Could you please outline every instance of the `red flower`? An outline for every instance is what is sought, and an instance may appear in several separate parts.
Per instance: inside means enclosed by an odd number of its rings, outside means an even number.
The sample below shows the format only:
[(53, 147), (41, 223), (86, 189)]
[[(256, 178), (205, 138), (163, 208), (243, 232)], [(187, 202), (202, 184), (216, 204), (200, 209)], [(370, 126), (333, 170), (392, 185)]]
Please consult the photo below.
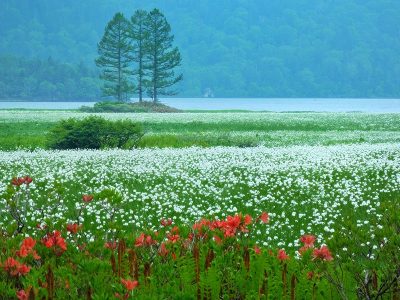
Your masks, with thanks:
[(27, 257), (30, 252), (28, 248), (27, 248), (22, 245), (20, 248), (20, 250), (17, 250), (16, 253), (17, 256), (22, 258)]
[(19, 186), (23, 184), (24, 182), (25, 184), (25, 182), (24, 178), (20, 177), (16, 178), (18, 177), (14, 177), (11, 181), (11, 184), (15, 186)]
[(333, 259), (332, 255), (327, 246), (321, 246), (321, 248), (319, 249), (314, 249), (313, 254), (314, 259), (320, 259), (328, 261), (334, 260)]
[(44, 238), (42, 241), (42, 243), (46, 246), (44, 247), (50, 248), (54, 246), (54, 240), (52, 238), (46, 239)]
[(79, 225), (76, 223), (72, 224), (67, 224), (66, 227), (67, 231), (71, 233), (71, 234), (75, 234), (80, 230), (81, 226), (82, 225)]
[(114, 250), (117, 248), (117, 244), (116, 241), (112, 241), (114, 242), (106, 242), (104, 245), (104, 247), (109, 249)]
[(239, 227), (241, 223), (241, 215), (237, 215), (233, 216), (228, 216), (226, 220), (222, 225), (222, 229), (225, 237), (231, 237), (235, 236), (236, 232)]
[(302, 246), (304, 247), (299, 248), (299, 252), (301, 256), (302, 255), (307, 251), (313, 248), (306, 246)]
[(35, 260), (39, 260), (41, 258), (37, 253), (37, 252), (33, 250), (32, 252), (31, 252), (33, 257)]
[(83, 202), (87, 203), (91, 202), (94, 198), (94, 196), (92, 195), (83, 195), (82, 198)]
[(20, 264), (17, 269), (16, 272), (17, 270), (17, 275), (20, 276), (26, 275), (28, 272), (29, 274), (29, 272), (31, 268), (28, 266), (24, 264)]
[(255, 254), (260, 255), (261, 254), (261, 250), (256, 244), (254, 247)]
[(171, 233), (174, 234), (179, 234), (179, 228), (176, 226), (175, 226), (171, 229)]
[(67, 246), (65, 240), (61, 237), (57, 237), (56, 240), (56, 245), (64, 251), (68, 250), (67, 249)]
[(24, 264), (22, 264), (16, 260), (11, 257), (10, 257), (4, 262), (3, 266), (4, 270), (10, 274), (12, 276), (21, 276), (25, 275), (30, 271), (30, 267)]
[(143, 232), (135, 241), (135, 246), (137, 247), (146, 246), (150, 246), (156, 243), (156, 241), (154, 241), (150, 235), (146, 236)]
[(180, 236), (177, 234), (173, 235), (175, 234), (168, 234), (167, 237), (170, 242), (175, 243), (179, 240)]
[(245, 214), (244, 221), (244, 225), (248, 225), (251, 224), (252, 220), (252, 217), (251, 216), (247, 214), (246, 216)]
[(241, 222), (241, 217), (240, 215), (236, 215), (234, 216), (228, 216), (225, 223), (225, 227), (227, 227), (234, 228), (234, 229), (238, 228)]
[(300, 241), (305, 245), (299, 249), (299, 253), (302, 254), (308, 250), (313, 248), (316, 238), (314, 235), (303, 235), (300, 239)]
[(162, 243), (159, 250), (159, 254), (160, 256), (165, 257), (168, 253), (169, 252), (166, 247), (165, 244), (166, 243)]
[(27, 185), (29, 185), (33, 180), (31, 177), (27, 176), (26, 176), (22, 179), (24, 179), (24, 183)]
[(300, 240), (304, 245), (305, 247), (309, 248), (313, 247), (316, 239), (317, 238), (313, 235), (303, 235), (300, 239)]
[(203, 234), (203, 230), (209, 228), (211, 223), (209, 220), (205, 219), (202, 219), (196, 223), (192, 226), (193, 230), (198, 231), (198, 232), (201, 236)]
[(290, 257), (286, 254), (285, 250), (281, 249), (277, 251), (279, 252), (278, 253), (277, 257), (280, 261), (284, 261), (290, 259)]
[(36, 244), (36, 240), (32, 239), (34, 238), (29, 237), (25, 239), (24, 239), (22, 243), (22, 247), (23, 246), (29, 250), (33, 249)]
[(49, 233), (42, 239), (42, 243), (48, 248), (54, 248), (58, 247), (61, 251), (59, 254), (67, 250), (67, 246), (65, 240), (61, 237), (61, 233), (58, 231), (54, 231), (53, 233)]
[(6, 272), (11, 272), (12, 270), (13, 269), (17, 267), (18, 265), (19, 267), (19, 262), (14, 259), (15, 258), (10, 257), (3, 263), (3, 267)]
[(269, 222), (269, 217), (268, 213), (264, 212), (262, 212), (262, 214), (257, 218), (260, 220), (264, 223), (265, 223), (265, 224)]
[(164, 219), (163, 218), (160, 222), (162, 226), (166, 226), (164, 227), (171, 225), (172, 223), (172, 219), (167, 219), (169, 220)]
[(225, 223), (225, 221), (217, 220), (213, 221), (210, 225), (210, 229), (214, 230), (215, 229), (222, 229), (224, 227)]
[(24, 290), (21, 290), (16, 292), (16, 297), (17, 295), (18, 300), (28, 300), (28, 296)]
[(154, 241), (150, 235), (148, 235), (145, 240), (145, 244), (148, 246), (150, 246), (156, 243), (156, 241)]
[(228, 227), (224, 228), (224, 237), (234, 237), (236, 232), (236, 228), (235, 228)]
[(135, 241), (135, 245), (136, 247), (140, 247), (144, 245), (145, 235), (143, 232)]
[(138, 281), (134, 281), (130, 280), (121, 279), (122, 284), (123, 284), (128, 291), (132, 291), (134, 289), (138, 286)]
[(22, 241), (19, 251), (16, 251), (16, 255), (20, 257), (26, 257), (30, 254), (32, 254), (33, 258), (37, 260), (41, 258), (40, 257), (34, 249), (33, 251), (33, 249), (36, 244), (36, 240), (35, 240), (30, 237), (29, 237)]

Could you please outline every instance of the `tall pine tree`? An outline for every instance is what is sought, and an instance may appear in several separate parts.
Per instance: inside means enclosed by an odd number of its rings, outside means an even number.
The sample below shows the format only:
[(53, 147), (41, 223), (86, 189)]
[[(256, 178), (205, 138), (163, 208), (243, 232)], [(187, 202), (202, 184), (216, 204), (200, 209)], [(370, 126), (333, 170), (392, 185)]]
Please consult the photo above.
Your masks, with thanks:
[(174, 37), (171, 33), (171, 28), (163, 14), (158, 9), (154, 9), (149, 13), (145, 23), (145, 30), (148, 34), (145, 45), (146, 50), (145, 55), (145, 68), (147, 77), (146, 84), (148, 93), (155, 103), (159, 100), (159, 95), (176, 95), (176, 91), (169, 89), (184, 78), (182, 74), (176, 75), (174, 70), (181, 64), (181, 56), (178, 48), (172, 45)]
[(132, 23), (131, 32), (135, 48), (133, 59), (136, 64), (135, 68), (134, 73), (137, 79), (137, 90), (139, 98), (139, 102), (142, 102), (143, 98), (143, 93), (145, 89), (145, 84), (144, 61), (144, 56), (146, 52), (146, 41), (148, 37), (148, 33), (145, 29), (145, 22), (148, 17), (148, 13), (143, 10), (137, 10), (131, 18), (131, 25)]
[(96, 60), (96, 65), (102, 69), (100, 77), (104, 82), (102, 89), (104, 96), (113, 96), (119, 101), (128, 100), (129, 93), (133, 91), (133, 86), (130, 82), (130, 78), (132, 74), (131, 67), (133, 47), (132, 48), (130, 30), (130, 22), (124, 17), (122, 13), (117, 13), (105, 28), (105, 32), (98, 46), (98, 52), (99, 56)]

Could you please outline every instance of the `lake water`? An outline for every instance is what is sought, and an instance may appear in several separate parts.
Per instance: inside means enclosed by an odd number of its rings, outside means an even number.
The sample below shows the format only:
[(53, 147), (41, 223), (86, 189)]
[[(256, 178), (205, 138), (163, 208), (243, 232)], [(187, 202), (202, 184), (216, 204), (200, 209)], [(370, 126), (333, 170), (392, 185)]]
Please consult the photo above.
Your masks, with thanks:
[[(161, 102), (165, 104), (179, 109), (188, 110), (242, 110), (265, 111), (274, 111), (278, 112), (287, 111), (305, 111), (328, 112), (348, 112), (355, 111), (375, 113), (395, 112), (400, 114), (400, 99), (344, 99), (346, 98), (335, 99), (331, 98), (327, 99), (315, 99), (275, 98), (253, 98), (251, 99), (239, 98), (170, 98), (168, 99), (162, 99)], [(26, 102), (0, 101), (0, 109), (47, 109), (51, 110), (58, 109), (77, 109), (83, 105), (88, 106), (93, 106), (95, 102)]]

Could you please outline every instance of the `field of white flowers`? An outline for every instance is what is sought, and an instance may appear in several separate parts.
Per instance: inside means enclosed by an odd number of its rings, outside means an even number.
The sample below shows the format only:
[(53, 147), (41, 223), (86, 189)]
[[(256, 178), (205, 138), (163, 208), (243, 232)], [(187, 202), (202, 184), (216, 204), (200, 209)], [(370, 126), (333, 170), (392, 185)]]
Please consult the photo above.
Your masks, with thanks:
[(321, 128), (335, 130), (353, 129), (372, 130), (387, 130), (394, 129), (398, 130), (400, 125), (399, 114), (395, 113), (339, 113), (292, 113), (245, 112), (241, 113), (235, 112), (211, 113), (170, 113), (166, 114), (154, 113), (86, 113), (74, 111), (46, 111), (42, 110), (36, 111), (6, 110), (0, 110), (0, 122), (54, 122), (68, 118), (83, 118), (89, 115), (94, 115), (113, 120), (122, 119), (132, 119), (140, 122), (163, 123), (177, 123), (181, 124), (190, 123), (246, 123), (250, 124), (257, 123), (265, 126), (271, 124), (287, 125), (285, 127), (299, 126), (298, 130), (306, 127), (312, 130), (317, 130)]
[(28, 218), (29, 230), (34, 235), (36, 224), (53, 222), (63, 224), (75, 221), (62, 204), (80, 210), (82, 194), (93, 194), (96, 198), (80, 217), (88, 235), (98, 239), (101, 232), (116, 230), (112, 224), (118, 224), (127, 229), (158, 229), (160, 218), (171, 218), (177, 223), (191, 223), (203, 217), (218, 218), (238, 212), (256, 215), (264, 211), (270, 212), (270, 226), (256, 229), (256, 239), (259, 244), (274, 248), (297, 249), (300, 245), (298, 237), (306, 233), (316, 234), (319, 243), (325, 242), (338, 229), (344, 210), (352, 210), (358, 226), (373, 236), (376, 225), (370, 223), (371, 216), (375, 217), (381, 195), (400, 189), (400, 146), (391, 142), (372, 145), (364, 144), (355, 145), (234, 148), (229, 147), (170, 149), (147, 149), (127, 151), (119, 150), (95, 151), (22, 151), (0, 152), (0, 227), (7, 227), (11, 220), (6, 208), (7, 189), (13, 177), (29, 175), (34, 179), (28, 190), (21, 193), (29, 193), (30, 203)]

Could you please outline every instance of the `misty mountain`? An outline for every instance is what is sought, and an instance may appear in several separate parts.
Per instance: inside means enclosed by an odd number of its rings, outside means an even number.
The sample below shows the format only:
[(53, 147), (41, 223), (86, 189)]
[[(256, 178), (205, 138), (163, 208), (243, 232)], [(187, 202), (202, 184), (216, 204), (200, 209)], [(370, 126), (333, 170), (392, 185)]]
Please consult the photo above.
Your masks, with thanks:
[(0, 0), (0, 54), (12, 55), (25, 59), (40, 59), (47, 62), (50, 57), (61, 64), (84, 65), (95, 73), (96, 69), (94, 60), (97, 55), (97, 45), (108, 22), (116, 12), (121, 11), (129, 18), (137, 8), (150, 9), (156, 7), (161, 9), (170, 23), (175, 37), (175, 43), (180, 49), (183, 58), (182, 71), (185, 79), (180, 86), (180, 96), (202, 96), (207, 89), (217, 97), (400, 97), (400, 1), (394, 0), (209, 0), (130, 1), (114, 0), (56, 1), (52, 0)]

